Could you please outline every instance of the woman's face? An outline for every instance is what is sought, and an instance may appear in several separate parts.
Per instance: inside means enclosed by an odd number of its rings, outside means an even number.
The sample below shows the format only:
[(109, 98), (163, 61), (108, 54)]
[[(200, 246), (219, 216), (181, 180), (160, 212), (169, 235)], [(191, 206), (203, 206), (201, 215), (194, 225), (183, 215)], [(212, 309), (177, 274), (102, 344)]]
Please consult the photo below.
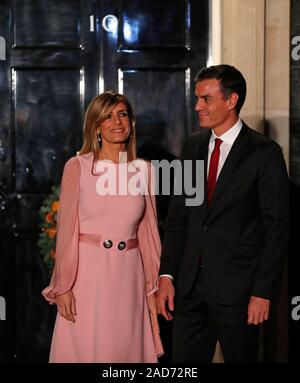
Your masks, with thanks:
[(107, 118), (97, 129), (97, 133), (100, 133), (102, 141), (102, 145), (107, 143), (111, 144), (122, 143), (126, 142), (131, 132), (130, 120), (129, 117), (126, 105), (124, 102), (120, 102), (113, 108)]

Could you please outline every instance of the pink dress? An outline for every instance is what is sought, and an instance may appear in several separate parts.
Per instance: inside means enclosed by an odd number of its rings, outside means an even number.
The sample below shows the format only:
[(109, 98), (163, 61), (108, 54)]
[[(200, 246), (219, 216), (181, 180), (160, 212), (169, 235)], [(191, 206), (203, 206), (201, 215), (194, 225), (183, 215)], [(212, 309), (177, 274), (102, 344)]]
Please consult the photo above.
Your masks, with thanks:
[[(107, 185), (100, 180), (100, 175), (91, 175), (93, 159), (92, 153), (71, 158), (66, 164), (62, 180), (57, 230), (56, 261), (50, 285), (42, 293), (50, 303), (55, 303), (55, 297), (72, 289), (75, 297), (77, 311), (74, 323), (57, 314), (51, 345), (50, 362), (124, 363), (129, 362), (157, 362), (157, 358), (163, 351), (158, 331), (152, 324), (149, 313), (146, 296), (154, 293), (157, 289), (159, 262), (161, 247), (158, 231), (154, 195), (99, 195)], [(128, 173), (128, 163), (117, 164), (105, 163), (105, 169), (116, 175), (116, 186), (119, 186), (118, 176), (121, 170), (131, 179), (134, 173)], [(118, 243), (131, 241), (136, 245), (119, 250)], [(95, 241), (79, 240), (86, 234), (94, 234)], [(102, 245), (105, 240), (112, 241), (112, 247), (106, 248)], [(104, 161), (97, 161), (94, 170), (103, 165)], [(143, 161), (146, 169), (150, 170), (150, 165)]]

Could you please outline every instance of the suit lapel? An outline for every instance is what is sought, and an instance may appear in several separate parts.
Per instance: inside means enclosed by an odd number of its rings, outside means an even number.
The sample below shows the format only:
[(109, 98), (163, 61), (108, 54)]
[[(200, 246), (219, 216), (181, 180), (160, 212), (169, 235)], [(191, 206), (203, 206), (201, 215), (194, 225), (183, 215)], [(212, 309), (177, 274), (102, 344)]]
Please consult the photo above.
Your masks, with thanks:
[(208, 129), (206, 134), (204, 138), (199, 145), (196, 151), (196, 160), (203, 160), (204, 162), (204, 201), (202, 205), (199, 206), (202, 208), (207, 208), (207, 168), (208, 152), (209, 142), (211, 135), (211, 129)]
[(208, 207), (208, 215), (214, 207), (220, 195), (223, 188), (228, 180), (230, 176), (239, 164), (244, 156), (248, 153), (250, 149), (248, 144), (248, 128), (244, 123), (242, 128), (234, 143), (222, 168), (217, 181), (212, 197), (211, 201)]
[(207, 164), (208, 150), (209, 142), (211, 135), (211, 130), (208, 130), (207, 133), (203, 139), (200, 143), (195, 154), (197, 160), (204, 160), (206, 166), (205, 169), (205, 174), (207, 177)]

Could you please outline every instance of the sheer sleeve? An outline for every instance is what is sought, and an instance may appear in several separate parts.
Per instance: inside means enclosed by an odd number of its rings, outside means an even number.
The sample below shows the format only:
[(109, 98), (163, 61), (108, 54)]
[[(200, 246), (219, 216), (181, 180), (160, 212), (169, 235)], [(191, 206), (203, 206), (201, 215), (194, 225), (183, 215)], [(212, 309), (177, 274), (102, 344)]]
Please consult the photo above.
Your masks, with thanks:
[(161, 250), (161, 244), (158, 227), (155, 198), (155, 170), (152, 164), (149, 163), (147, 167), (149, 175), (148, 180), (148, 187), (145, 196), (146, 208), (138, 229), (138, 239), (140, 252), (142, 257), (146, 282), (146, 289), (147, 295), (150, 295), (158, 289), (158, 277), (160, 260)]
[(57, 224), (56, 259), (50, 285), (42, 291), (43, 296), (51, 303), (55, 303), (56, 296), (71, 290), (74, 284), (76, 276), (78, 264), (78, 242), (79, 228), (78, 205), (79, 196), (80, 174), (80, 164), (77, 157), (72, 157), (65, 165), (62, 178)]
[[(148, 164), (148, 174), (150, 175), (147, 189), (145, 194), (146, 208), (138, 229), (138, 239), (139, 247), (142, 259), (146, 284), (146, 293), (148, 296), (154, 293), (158, 290), (158, 277), (160, 262), (161, 248), (161, 244), (158, 227), (155, 198), (155, 170), (152, 164)], [(153, 322), (151, 317), (151, 323), (154, 342), (157, 355), (161, 356), (164, 352), (160, 336), (159, 331)]]

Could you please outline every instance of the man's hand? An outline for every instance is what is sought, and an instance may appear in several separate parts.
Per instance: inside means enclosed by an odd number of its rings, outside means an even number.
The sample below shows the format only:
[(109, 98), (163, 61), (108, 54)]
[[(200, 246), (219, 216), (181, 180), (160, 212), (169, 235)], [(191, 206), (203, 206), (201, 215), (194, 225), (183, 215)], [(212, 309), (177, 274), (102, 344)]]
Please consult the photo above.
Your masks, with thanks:
[(61, 295), (56, 296), (56, 302), (59, 313), (62, 316), (66, 319), (75, 323), (75, 319), (74, 317), (76, 314), (75, 302), (75, 298), (73, 292), (69, 291)]
[(171, 278), (162, 276), (164, 277), (159, 277), (159, 288), (157, 297), (158, 307), (158, 312), (163, 315), (164, 318), (169, 321), (173, 319), (173, 317), (171, 313), (166, 309), (166, 303), (168, 306), (168, 310), (173, 311), (174, 309), (174, 301), (175, 291)]
[(268, 299), (260, 298), (255, 296), (251, 296), (250, 301), (248, 307), (248, 319), (247, 324), (252, 324), (257, 325), (261, 323), (262, 323), (269, 318), (269, 312), (271, 301)]

